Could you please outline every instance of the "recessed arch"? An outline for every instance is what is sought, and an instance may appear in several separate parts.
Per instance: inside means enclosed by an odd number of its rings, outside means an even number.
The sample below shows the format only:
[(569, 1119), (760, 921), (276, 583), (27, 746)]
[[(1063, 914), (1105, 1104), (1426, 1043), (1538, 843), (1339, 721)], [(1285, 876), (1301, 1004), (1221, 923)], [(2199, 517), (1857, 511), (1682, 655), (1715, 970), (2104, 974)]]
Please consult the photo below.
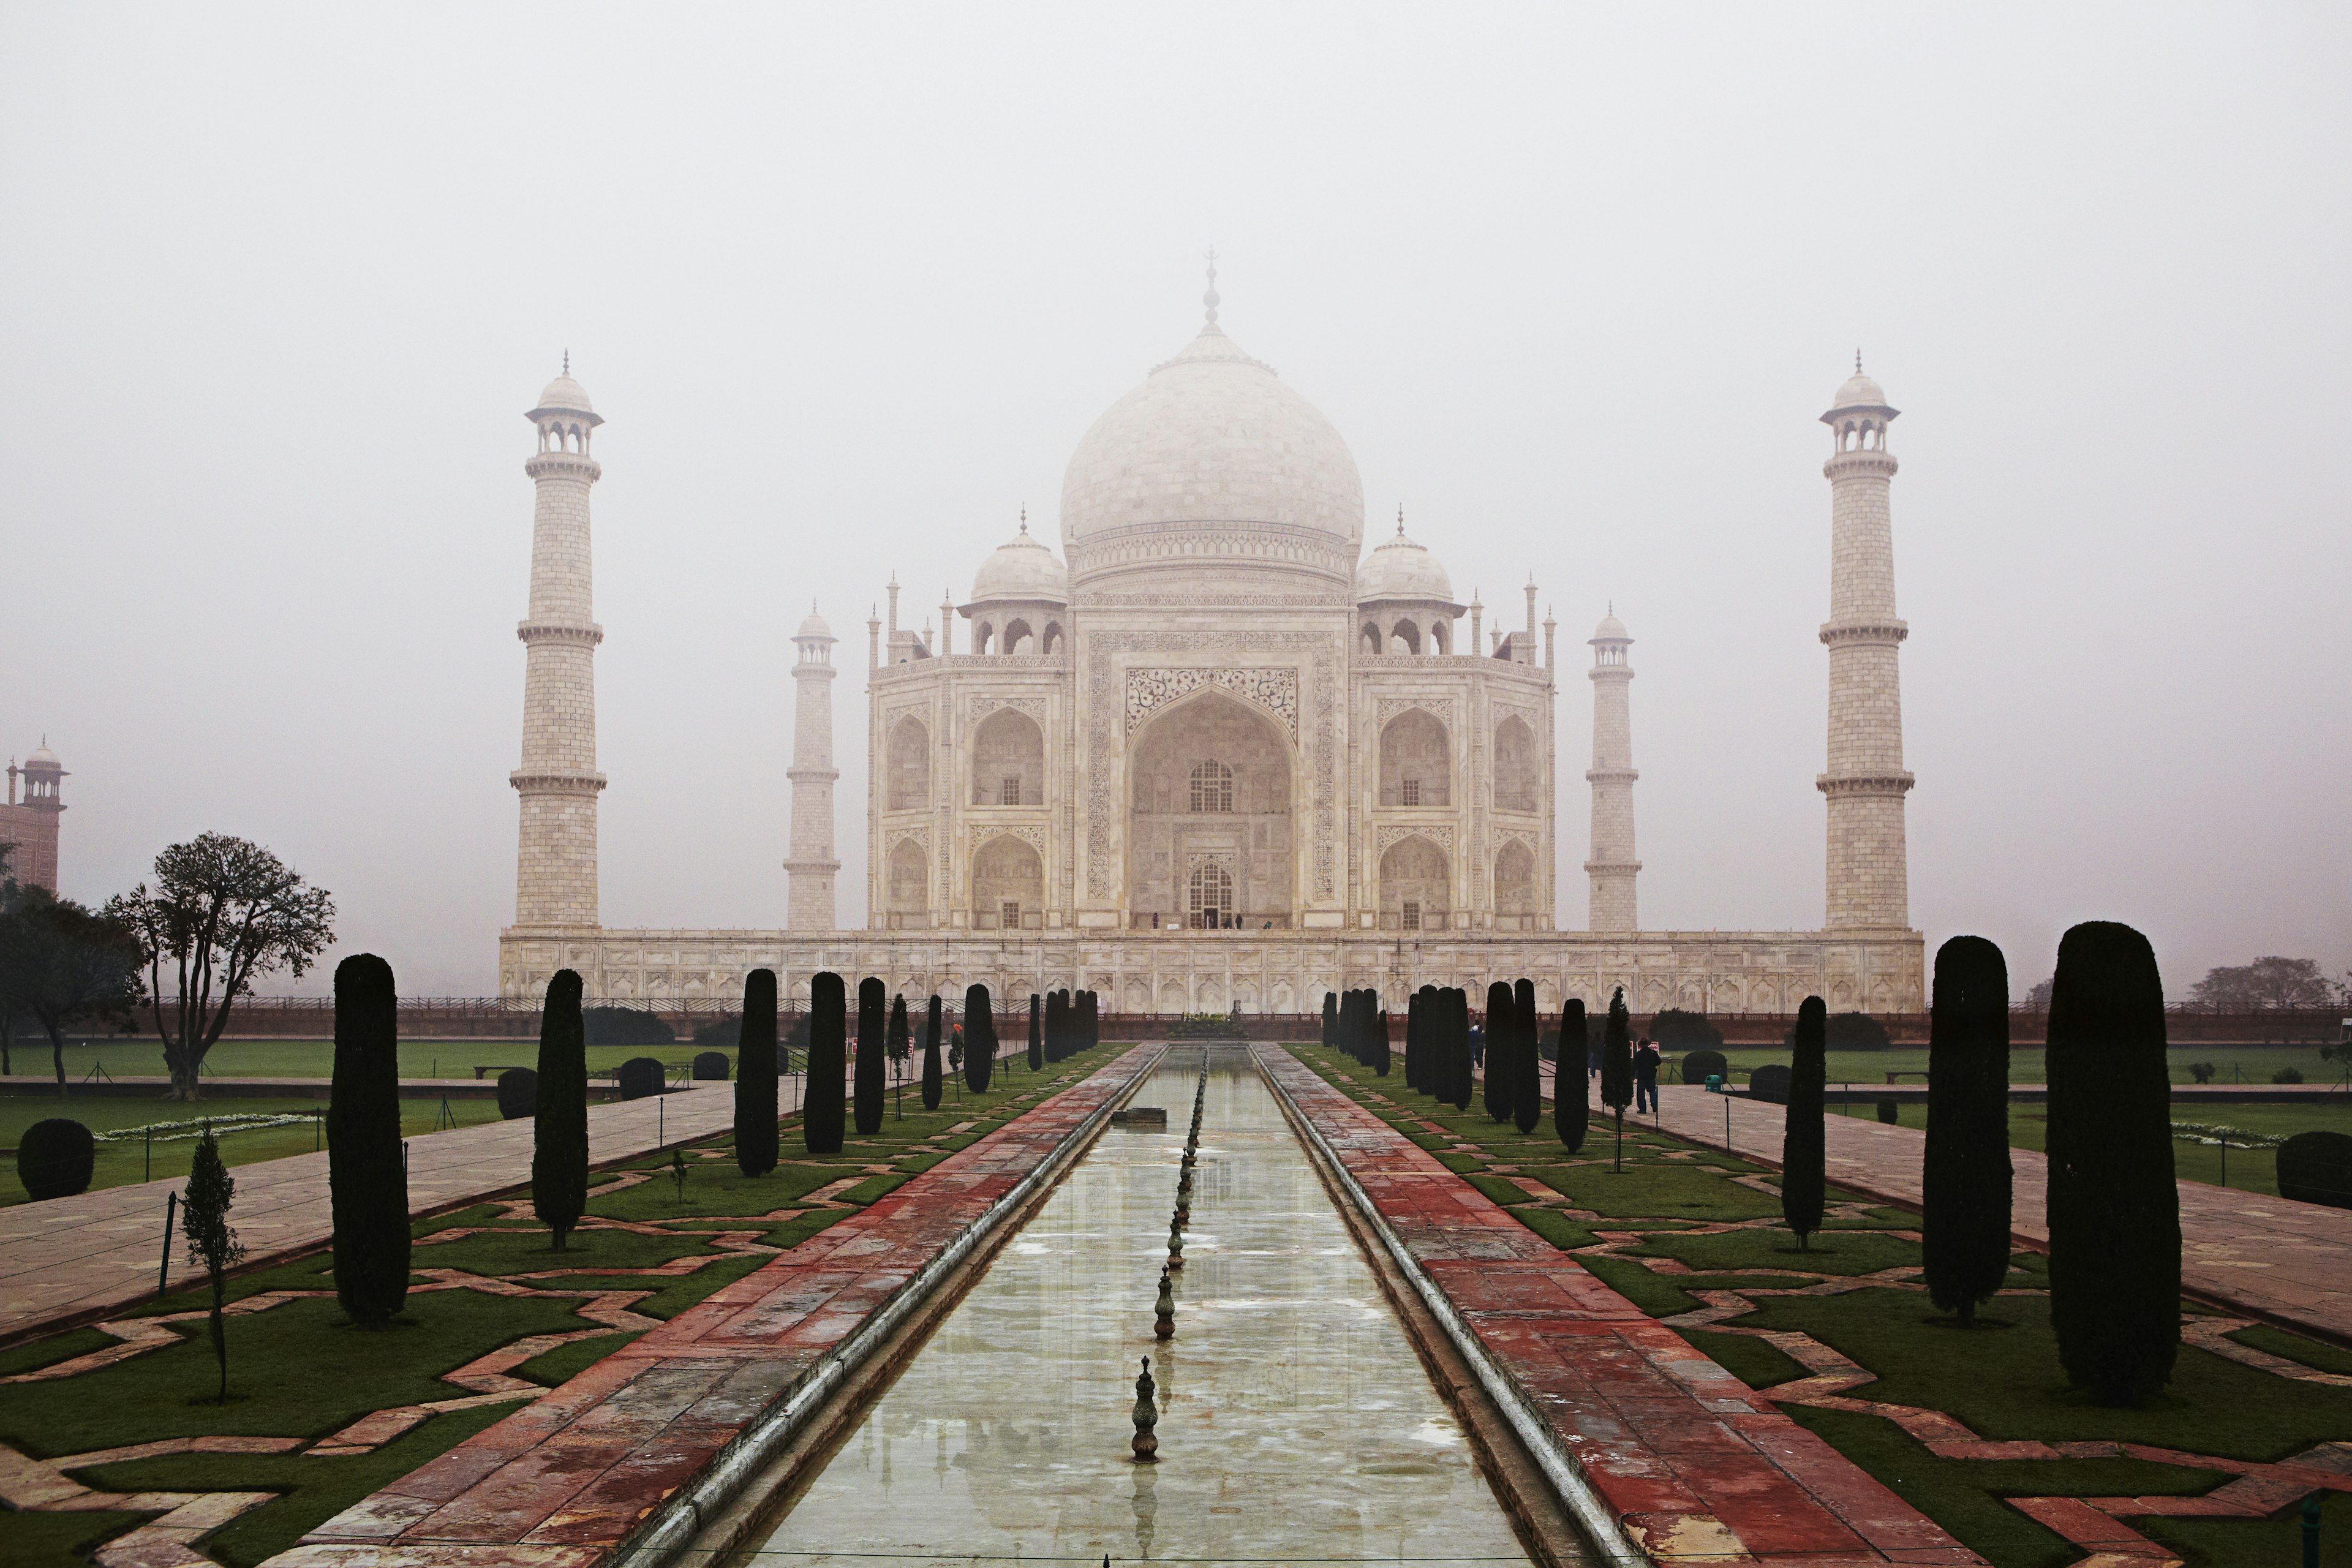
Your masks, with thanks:
[(1498, 930), (1534, 930), (1538, 910), (1536, 858), (1524, 839), (1507, 839), (1496, 858), (1494, 880), (1496, 918)]
[(1540, 809), (1540, 775), (1534, 731), (1524, 720), (1515, 715), (1504, 717), (1496, 726), (1493, 757), (1495, 807), (1502, 810), (1532, 813)]
[(1290, 740), (1270, 715), (1213, 687), (1194, 692), (1158, 711), (1134, 738), (1129, 752), (1128, 904), (1130, 925), (1148, 929), (1188, 924), (1192, 870), (1206, 862), (1220, 866), (1234, 882), (1229, 910), (1248, 930), (1293, 925), (1295, 775)]
[(1418, 655), (1422, 650), (1420, 627), (1410, 619), (1399, 619), (1391, 630), (1391, 651), (1402, 654)]
[(1041, 929), (1045, 894), (1043, 858), (1033, 846), (1013, 834), (1002, 834), (987, 840), (974, 856), (972, 867), (973, 903), (971, 921), (976, 930)]
[(1035, 806), (1045, 805), (1045, 744), (1043, 731), (1036, 721), (1016, 709), (1004, 708), (989, 714), (974, 732), (971, 801), (974, 805)]
[(1005, 625), (1003, 634), (1003, 652), (1007, 655), (1037, 651), (1029, 645), (1034, 642), (1034, 633), (1029, 622), (1023, 618), (1015, 618)]
[(901, 837), (893, 847), (888, 857), (886, 892), (887, 909), (894, 926), (928, 924), (929, 900), (929, 881), (928, 858), (921, 845), (913, 837)]
[(887, 746), (886, 767), (886, 810), (920, 809), (929, 803), (930, 747), (928, 728), (918, 717), (908, 715), (892, 725)]
[(1380, 629), (1376, 624), (1367, 621), (1361, 628), (1360, 634), (1364, 653), (1376, 657), (1382, 652), (1384, 645)]
[(1429, 837), (1415, 833), (1398, 839), (1381, 857), (1380, 868), (1380, 918), (1381, 929), (1402, 931), (1444, 930), (1450, 922), (1451, 884), (1449, 858), (1445, 851)]
[(1381, 731), (1379, 771), (1379, 803), (1383, 806), (1423, 806), (1443, 807), (1450, 805), (1451, 739), (1446, 726), (1427, 710), (1415, 707), (1396, 715)]

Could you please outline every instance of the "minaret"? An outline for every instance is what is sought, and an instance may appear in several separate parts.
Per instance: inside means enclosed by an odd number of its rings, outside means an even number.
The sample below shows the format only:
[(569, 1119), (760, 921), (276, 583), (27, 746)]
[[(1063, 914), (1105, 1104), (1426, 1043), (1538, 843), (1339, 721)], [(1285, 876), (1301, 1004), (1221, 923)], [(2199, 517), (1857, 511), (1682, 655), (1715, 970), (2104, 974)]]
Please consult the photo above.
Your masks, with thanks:
[(582, 385), (569, 376), (567, 352), (563, 373), (545, 388), (529, 417), (538, 431), (538, 452), (525, 463), (536, 488), (529, 613), (517, 630), (527, 648), (521, 763), (509, 779), (520, 796), (516, 923), (525, 927), (593, 927), (599, 922), (597, 796), (607, 782), (596, 770), (593, 653), (604, 634), (593, 619), (590, 488), (602, 475), (590, 455), (593, 429), (602, 423)]
[[(7, 769), (7, 810), (0, 813), (0, 843), (14, 842), (16, 851), (0, 871), (0, 880), (13, 880), (24, 887), (39, 887), (55, 895), (58, 890), (59, 852), (59, 816), (66, 807), (61, 799), (61, 780), (68, 775), (43, 736), (40, 746), (29, 755), (21, 768), (12, 760)], [(19, 800), (19, 780), (24, 787)]]
[(811, 611), (793, 637), (799, 653), (793, 674), (797, 686), (793, 766), (786, 773), (792, 785), (790, 858), (783, 865), (788, 873), (788, 928), (793, 931), (831, 931), (836, 928), (835, 878), (840, 867), (835, 853), (834, 784), (840, 775), (833, 764), (832, 685), (836, 674), (831, 653), (836, 640), (813, 603)]
[(1862, 373), (1859, 352), (1854, 374), (1840, 389), (1833, 407), (1820, 417), (1834, 430), (1834, 453), (1823, 468), (1832, 489), (1831, 615), (1818, 635), (1829, 650), (1828, 767), (1816, 783), (1827, 798), (1826, 925), (1832, 928), (1908, 928), (1906, 795), (1915, 781), (1904, 766), (1897, 651), (1908, 630), (1895, 614), (1889, 500), (1896, 462), (1886, 449), (1886, 427), (1898, 412), (1888, 405), (1878, 384)]
[(1631, 761), (1629, 687), (1633, 675), (1625, 654), (1633, 639), (1613, 614), (1613, 605), (1589, 641), (1595, 652), (1590, 678), (1593, 683), (1593, 732), (1591, 767), (1585, 775), (1591, 785), (1591, 858), (1584, 866), (1590, 877), (1589, 929), (1595, 931), (1630, 931), (1637, 929), (1636, 877), (1642, 866), (1635, 857), (1633, 785), (1638, 774)]

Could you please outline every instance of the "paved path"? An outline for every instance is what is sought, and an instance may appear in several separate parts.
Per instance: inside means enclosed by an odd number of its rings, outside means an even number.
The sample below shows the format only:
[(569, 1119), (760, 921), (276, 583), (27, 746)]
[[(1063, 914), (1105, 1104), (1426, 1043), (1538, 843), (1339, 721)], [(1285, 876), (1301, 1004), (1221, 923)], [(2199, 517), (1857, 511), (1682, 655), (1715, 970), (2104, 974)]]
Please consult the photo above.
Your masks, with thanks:
[[(110, 1313), (153, 1295), (162, 1255), (167, 1195), (180, 1185), (174, 1178), (0, 1208), (0, 1344), (48, 1324)], [(522, 1119), (449, 1131), (409, 1139), (409, 1195), (413, 1214), (446, 1209), (529, 1181), (533, 1123)], [(253, 1261), (326, 1245), (332, 1235), (326, 1153), (320, 1152), (233, 1167), (236, 1191), (231, 1217)], [(732, 1126), (732, 1084), (710, 1083), (661, 1096), (590, 1107), (590, 1160), (596, 1164), (630, 1158), (664, 1145), (724, 1131)], [(184, 1239), (173, 1237), (172, 1283), (185, 1284), (198, 1276), (187, 1260)], [(781, 1110), (797, 1110), (799, 1080), (787, 1077), (779, 1083)]]
[(1871, 1476), (1619, 1294), (1285, 1049), (1260, 1044), (1255, 1053), (1271, 1079), (1321, 1135), (1412, 1258), (1437, 1289), (1633, 1543), (1656, 1562), (1699, 1560), (1714, 1564), (1981, 1565), (1983, 1561)]
[(665, 1500), (706, 1475), (743, 1429), (788, 1400), (922, 1269), (1051, 1157), (1088, 1116), (1153, 1068), (1162, 1049), (1139, 1046), (869, 1205), (718, 1291), (514, 1414), (322, 1524), (294, 1548), (269, 1560), (278, 1568), (584, 1568), (605, 1561)]
[[(2179, 1183), (2185, 1287), (2252, 1312), (2352, 1343), (2352, 1212), (2183, 1180)], [(1853, 1116), (1826, 1116), (1828, 1177), (1835, 1184), (1914, 1207), (1920, 1204), (1925, 1133)], [(1745, 1098), (1708, 1094), (1703, 1088), (1670, 1084), (1660, 1089), (1660, 1125), (1678, 1136), (1777, 1163), (1781, 1149), (1784, 1107)], [(2047, 1157), (2036, 1152), (2012, 1148), (2014, 1234), (2028, 1245), (2046, 1245)]]

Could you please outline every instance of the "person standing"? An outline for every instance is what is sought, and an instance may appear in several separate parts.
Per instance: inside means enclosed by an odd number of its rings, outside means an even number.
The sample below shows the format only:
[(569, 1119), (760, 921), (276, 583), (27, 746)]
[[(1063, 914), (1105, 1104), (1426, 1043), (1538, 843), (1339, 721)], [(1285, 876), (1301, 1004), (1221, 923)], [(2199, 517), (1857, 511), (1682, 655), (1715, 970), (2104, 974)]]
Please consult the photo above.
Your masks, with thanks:
[(1661, 1063), (1661, 1054), (1654, 1041), (1644, 1037), (1633, 1055), (1636, 1094), (1636, 1113), (1656, 1114), (1658, 1107), (1657, 1099), (1658, 1075)]
[(1468, 1042), (1471, 1063), (1474, 1068), (1478, 1068), (1483, 1065), (1484, 1044), (1484, 1030), (1481, 1025), (1473, 1023), (1468, 1032)]

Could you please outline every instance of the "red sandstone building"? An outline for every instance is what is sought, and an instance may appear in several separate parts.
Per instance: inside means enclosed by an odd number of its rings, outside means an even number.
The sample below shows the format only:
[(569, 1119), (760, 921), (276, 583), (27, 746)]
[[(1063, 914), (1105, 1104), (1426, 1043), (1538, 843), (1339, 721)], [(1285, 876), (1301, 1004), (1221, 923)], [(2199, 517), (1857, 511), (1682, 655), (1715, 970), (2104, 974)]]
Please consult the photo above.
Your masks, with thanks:
[(24, 886), (38, 886), (55, 893), (58, 886), (59, 816), (64, 809), (58, 784), (67, 773), (45, 742), (20, 766), (12, 761), (7, 769), (7, 804), (0, 808), (0, 841), (16, 847), (7, 860), (6, 875)]

